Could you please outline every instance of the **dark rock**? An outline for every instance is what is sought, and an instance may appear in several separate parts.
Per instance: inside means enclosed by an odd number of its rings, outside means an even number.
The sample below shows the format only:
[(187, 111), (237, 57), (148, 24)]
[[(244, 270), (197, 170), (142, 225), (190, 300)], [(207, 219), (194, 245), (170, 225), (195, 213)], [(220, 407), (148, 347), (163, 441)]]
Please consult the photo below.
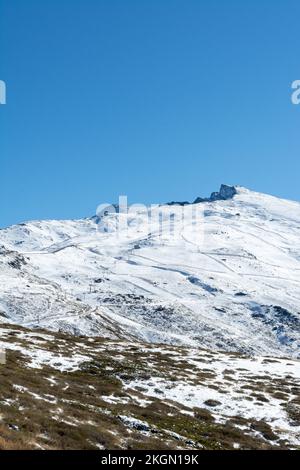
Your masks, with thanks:
[(172, 202), (168, 202), (167, 205), (171, 206), (175, 205), (186, 206), (184, 205), (188, 205), (191, 203), (188, 201), (170, 201)]
[(204, 403), (206, 406), (215, 407), (219, 405), (221, 405), (221, 401), (220, 403), (218, 400), (208, 399), (210, 400), (206, 400)]
[(220, 188), (220, 191), (216, 193), (212, 193), (211, 198), (211, 200), (225, 200), (232, 199), (237, 193), (237, 191), (235, 187), (233, 186), (229, 186), (222, 184)]
[(15, 269), (21, 270), (22, 266), (26, 265), (27, 263), (25, 259), (22, 255), (18, 254), (17, 254), (13, 260), (8, 262), (8, 265), (11, 267)]
[(199, 197), (195, 199), (194, 204), (200, 203), (203, 202), (213, 202), (219, 200), (228, 200), (233, 198), (237, 193), (235, 186), (230, 186), (223, 184), (222, 184), (219, 191), (217, 192), (213, 192), (209, 198), (203, 198)]

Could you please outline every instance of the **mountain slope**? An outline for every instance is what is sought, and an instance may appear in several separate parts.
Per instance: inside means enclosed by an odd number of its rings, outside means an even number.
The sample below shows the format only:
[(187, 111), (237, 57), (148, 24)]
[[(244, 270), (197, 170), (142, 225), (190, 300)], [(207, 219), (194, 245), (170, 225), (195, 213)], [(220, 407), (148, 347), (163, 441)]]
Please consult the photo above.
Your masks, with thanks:
[[(79, 334), (124, 339), (134, 338), (145, 341), (194, 346), (253, 354), (293, 357), (299, 357), (300, 343), (300, 204), (253, 192), (237, 186), (234, 192), (222, 199), (222, 191), (195, 204), (167, 204), (153, 209), (149, 220), (149, 208), (137, 208), (128, 214), (108, 212), (100, 217), (75, 221), (37, 221), (11, 227), (0, 231), (1, 254), (0, 259), (0, 314), (5, 322), (9, 321), (30, 327), (42, 327)], [(123, 230), (119, 231), (121, 218)]]
[(0, 329), (0, 346), (6, 350), (7, 364), (0, 366), (0, 449), (236, 449), (300, 449), (300, 439), (299, 362), (285, 359), (255, 358), (229, 353), (221, 353), (192, 348), (144, 343), (77, 337), (59, 333), (51, 333), (39, 329), (34, 331), (10, 324), (1, 324)]

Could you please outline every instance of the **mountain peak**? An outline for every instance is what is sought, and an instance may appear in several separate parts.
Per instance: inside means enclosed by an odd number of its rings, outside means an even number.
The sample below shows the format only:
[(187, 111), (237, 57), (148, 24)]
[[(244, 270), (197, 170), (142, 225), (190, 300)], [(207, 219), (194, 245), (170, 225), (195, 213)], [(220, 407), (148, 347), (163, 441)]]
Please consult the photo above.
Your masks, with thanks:
[(197, 197), (193, 202), (185, 201), (172, 201), (167, 203), (167, 205), (179, 205), (183, 206), (191, 204), (196, 204), (204, 202), (212, 202), (220, 200), (228, 200), (233, 198), (237, 193), (237, 186), (232, 186), (224, 184), (221, 184), (220, 189), (219, 191), (212, 192), (210, 196), (210, 197), (203, 198), (201, 197)]
[(216, 192), (212, 192), (210, 197), (209, 198), (205, 198), (197, 197), (194, 203), (207, 202), (211, 202), (219, 200), (225, 200), (232, 199), (237, 193), (237, 191), (236, 186), (232, 186), (224, 184), (221, 184), (220, 189), (220, 190)]

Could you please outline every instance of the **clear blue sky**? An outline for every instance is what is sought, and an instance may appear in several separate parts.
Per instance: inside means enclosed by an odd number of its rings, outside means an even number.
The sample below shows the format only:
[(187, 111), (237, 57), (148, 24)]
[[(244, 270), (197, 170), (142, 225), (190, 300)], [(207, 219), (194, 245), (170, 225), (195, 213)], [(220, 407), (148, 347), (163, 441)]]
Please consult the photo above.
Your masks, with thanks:
[(0, 0), (0, 78), (7, 82), (7, 106), (0, 106), (0, 195), (1, 199), (0, 226), (38, 218), (76, 218), (93, 214), (98, 203), (117, 201), (118, 194), (128, 194), (129, 202), (152, 203), (194, 198), (217, 189), (222, 182), (242, 185), (283, 197), (300, 200), (299, 174), (300, 126), (300, 106), (291, 105), (290, 82), (300, 78), (300, 2), (291, 0)]

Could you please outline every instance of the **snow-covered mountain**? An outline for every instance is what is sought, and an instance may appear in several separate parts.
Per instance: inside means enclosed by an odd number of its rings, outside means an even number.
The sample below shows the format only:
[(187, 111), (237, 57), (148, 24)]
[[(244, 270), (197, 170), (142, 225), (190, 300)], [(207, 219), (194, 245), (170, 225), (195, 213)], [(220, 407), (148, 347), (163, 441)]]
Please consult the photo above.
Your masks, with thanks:
[(126, 214), (108, 210), (95, 217), (69, 221), (34, 221), (0, 230), (0, 316), (4, 322), (10, 322), (30, 327), (40, 327), (78, 334), (184, 345), (255, 354), (292, 357), (297, 358), (300, 354), (300, 203), (289, 201), (250, 191), (244, 188), (222, 186), (220, 191), (207, 198), (199, 198), (193, 203), (171, 203), (151, 209), (137, 206)]

